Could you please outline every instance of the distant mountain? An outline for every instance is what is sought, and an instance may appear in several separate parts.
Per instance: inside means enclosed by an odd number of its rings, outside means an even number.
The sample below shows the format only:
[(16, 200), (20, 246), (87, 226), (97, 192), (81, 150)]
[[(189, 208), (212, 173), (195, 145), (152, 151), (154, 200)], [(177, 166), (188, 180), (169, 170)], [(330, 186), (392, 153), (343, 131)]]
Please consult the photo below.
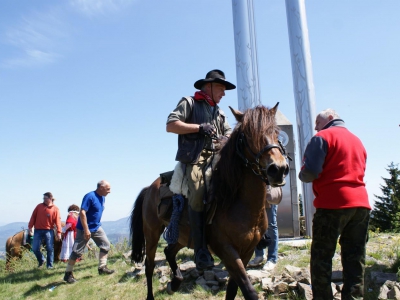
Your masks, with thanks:
[[(128, 217), (115, 221), (103, 221), (102, 226), (108, 237), (111, 243), (116, 243), (124, 239), (129, 237), (129, 217)], [(21, 228), (28, 228), (28, 222), (13, 222), (15, 223), (10, 223), (6, 225), (0, 226), (0, 252), (5, 250), (5, 244), (8, 238), (9, 237), (17, 233), (23, 229)]]
[(5, 251), (5, 244), (8, 238), (8, 237), (12, 236), (17, 233), (23, 229), (27, 229), (28, 227), (28, 222), (14, 222), (6, 225), (0, 226), (0, 251)]
[(118, 242), (123, 241), (124, 238), (129, 238), (130, 229), (129, 218), (130, 217), (126, 217), (116, 221), (102, 221), (102, 227), (107, 235), (108, 239), (109, 238), (110, 242), (114, 244)]

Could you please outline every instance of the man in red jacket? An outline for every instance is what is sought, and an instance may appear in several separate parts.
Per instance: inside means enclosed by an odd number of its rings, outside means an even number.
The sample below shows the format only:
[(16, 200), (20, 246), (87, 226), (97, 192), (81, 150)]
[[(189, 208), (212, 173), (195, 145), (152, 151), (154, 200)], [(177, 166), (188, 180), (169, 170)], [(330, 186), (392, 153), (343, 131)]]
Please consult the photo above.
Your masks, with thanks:
[(40, 250), (42, 240), (44, 240), (46, 246), (47, 254), (47, 269), (53, 269), (54, 253), (54, 233), (53, 229), (55, 225), (57, 228), (57, 240), (61, 240), (61, 232), (62, 230), (60, 213), (58, 207), (53, 204), (53, 196), (49, 191), (43, 195), (43, 203), (38, 204), (34, 210), (30, 219), (28, 226), (31, 233), (34, 226), (34, 233), (33, 244), (32, 249), (38, 261), (40, 268), (44, 262), (44, 257)]
[(328, 300), (333, 299), (331, 284), (332, 268), (332, 259), (335, 253), (337, 241), (340, 235), (339, 243), (341, 247), (341, 256), (343, 271), (343, 286), (341, 300), (363, 298), (366, 244), (368, 237), (368, 226), (371, 208), (363, 179), (365, 173), (367, 154), (362, 142), (346, 128), (344, 122), (334, 110), (326, 109), (317, 115), (315, 129), (318, 133), (312, 138), (306, 148), (303, 159), (303, 164), (298, 178), (304, 182), (312, 182), (315, 197), (314, 204), (316, 211), (313, 220), (311, 254), (310, 264), (313, 296), (313, 300)]

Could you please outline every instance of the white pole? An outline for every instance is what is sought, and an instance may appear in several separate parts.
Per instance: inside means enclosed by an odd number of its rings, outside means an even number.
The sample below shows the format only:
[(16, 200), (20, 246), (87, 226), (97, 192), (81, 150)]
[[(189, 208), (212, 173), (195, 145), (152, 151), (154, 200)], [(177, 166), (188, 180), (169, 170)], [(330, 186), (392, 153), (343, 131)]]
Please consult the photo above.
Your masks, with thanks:
[(257, 53), (255, 28), (254, 21), (254, 17), (253, 0), (232, 0), (233, 19), (236, 62), (237, 90), (239, 110), (244, 111), (244, 110), (261, 104), (259, 84)]
[[(306, 15), (305, 4), (305, 0), (286, 0), (286, 11), (289, 37), (291, 58), (294, 96), (296, 107), (296, 115), (298, 130), (299, 150), (302, 157), (309, 141), (314, 134), (315, 108), (315, 94), (313, 81), (310, 49)], [(303, 198), (305, 211), (306, 225), (306, 234), (312, 237), (312, 221), (315, 210), (313, 203), (314, 197), (311, 184), (303, 183)]]

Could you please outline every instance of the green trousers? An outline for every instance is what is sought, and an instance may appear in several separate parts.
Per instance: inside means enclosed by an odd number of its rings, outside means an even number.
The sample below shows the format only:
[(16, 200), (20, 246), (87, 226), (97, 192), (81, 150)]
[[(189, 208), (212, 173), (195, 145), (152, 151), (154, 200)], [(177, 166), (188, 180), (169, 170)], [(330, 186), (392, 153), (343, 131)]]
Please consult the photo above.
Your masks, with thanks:
[(338, 238), (340, 235), (339, 243), (341, 247), (341, 259), (343, 270), (343, 286), (341, 300), (358, 299), (363, 299), (366, 245), (368, 238), (368, 227), (370, 215), (370, 210), (365, 208), (350, 208), (348, 209), (317, 209), (313, 219), (313, 233), (311, 249), (311, 259), (310, 263), (313, 297), (314, 300), (328, 300), (333, 299), (331, 286), (332, 268), (332, 259), (335, 253)]

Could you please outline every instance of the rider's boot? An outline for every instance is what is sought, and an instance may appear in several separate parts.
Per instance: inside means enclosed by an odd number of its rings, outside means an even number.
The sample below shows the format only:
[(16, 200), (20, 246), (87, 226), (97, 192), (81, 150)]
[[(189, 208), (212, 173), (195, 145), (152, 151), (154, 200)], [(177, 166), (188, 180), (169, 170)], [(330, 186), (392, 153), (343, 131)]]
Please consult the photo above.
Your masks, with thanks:
[(190, 229), (194, 243), (195, 257), (196, 268), (199, 270), (209, 269), (214, 267), (214, 261), (207, 247), (205, 236), (205, 220), (204, 216), (205, 216), (204, 212), (199, 212), (192, 210), (189, 206), (189, 211)]

